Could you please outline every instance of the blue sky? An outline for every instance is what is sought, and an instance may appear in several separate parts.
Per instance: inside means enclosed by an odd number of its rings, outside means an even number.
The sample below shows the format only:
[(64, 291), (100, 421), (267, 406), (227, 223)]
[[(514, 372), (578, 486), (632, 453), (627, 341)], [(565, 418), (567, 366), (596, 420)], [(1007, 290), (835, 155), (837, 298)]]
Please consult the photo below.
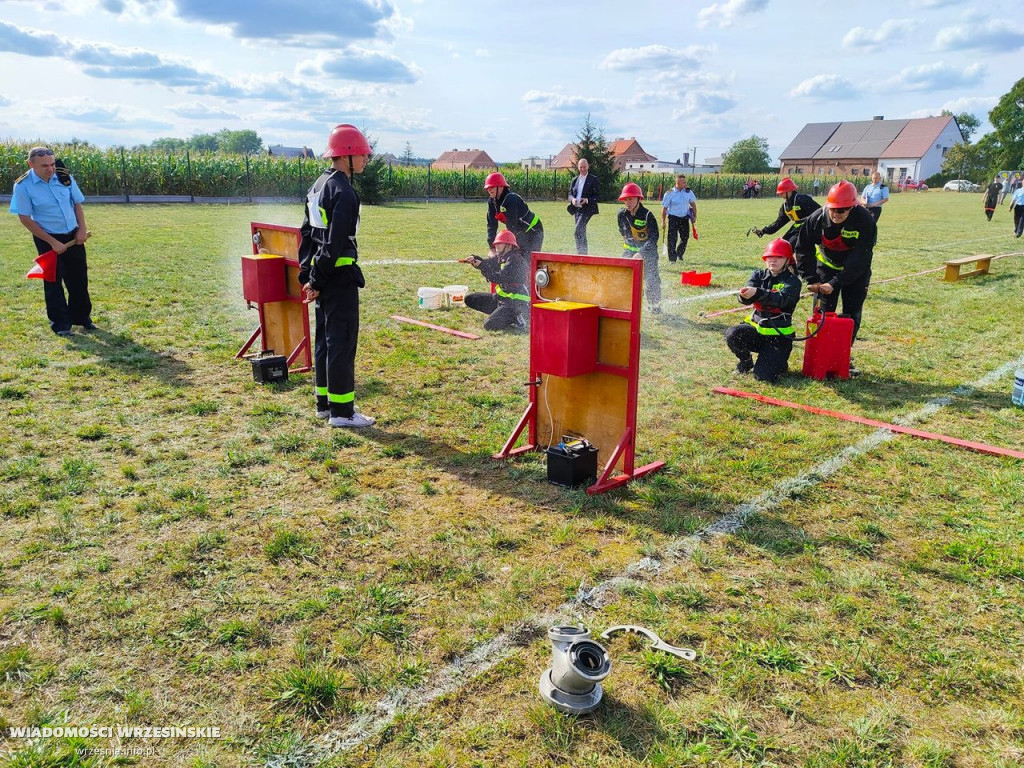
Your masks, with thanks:
[(417, 156), (434, 157), (448, 149), (484, 148), (498, 162), (555, 154), (574, 137), (588, 112), (609, 140), (632, 136), (659, 159), (673, 160), (694, 149), (699, 162), (754, 134), (767, 138), (775, 158), (806, 122), (917, 117), (968, 110), (984, 121), (988, 111), (1024, 72), (1024, 29), (1018, 2), (998, 0), (970, 8), (961, 0), (925, 0), (799, 3), (765, 0), (586, 2), (446, 0), (0, 0), (0, 137), (57, 141), (78, 137), (104, 146), (148, 143), (158, 137), (254, 128), (267, 144), (306, 145), (320, 151), (333, 124), (352, 121), (378, 139), (378, 150), (401, 154), (408, 142)]

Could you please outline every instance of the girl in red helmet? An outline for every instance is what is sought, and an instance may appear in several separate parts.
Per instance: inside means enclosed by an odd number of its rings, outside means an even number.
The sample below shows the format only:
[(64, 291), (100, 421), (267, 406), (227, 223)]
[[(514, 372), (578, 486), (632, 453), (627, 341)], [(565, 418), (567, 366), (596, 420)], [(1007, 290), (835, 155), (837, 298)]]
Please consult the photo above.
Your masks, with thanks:
[[(854, 320), (854, 340), (860, 327), (863, 305), (867, 295), (877, 229), (873, 216), (862, 206), (858, 205), (858, 195), (855, 186), (847, 180), (841, 180), (830, 189), (825, 207), (814, 212), (799, 231), (795, 248), (800, 274), (808, 284), (808, 290), (819, 295), (822, 312), (835, 312), (840, 295), (843, 303), (843, 313)], [(851, 360), (851, 372), (855, 372)]]
[(658, 247), (659, 231), (656, 217), (640, 202), (645, 198), (641, 189), (636, 183), (629, 182), (623, 188), (618, 200), (624, 204), (617, 217), (618, 226), (623, 237), (624, 256), (634, 258), (644, 258), (644, 274), (646, 297), (652, 313), (661, 314), (661, 283), (658, 268)]
[(531, 211), (522, 197), (510, 191), (508, 183), (503, 174), (496, 172), (488, 175), (483, 186), (489, 195), (487, 219), (487, 242), (492, 254), (499, 223), (504, 223), (507, 229), (515, 235), (520, 249), (528, 256), (533, 252), (541, 250), (544, 236), (542, 223), (539, 217)]
[[(794, 330), (792, 316), (800, 297), (802, 284), (795, 272), (795, 264), (792, 246), (786, 239), (775, 239), (768, 244), (762, 256), (766, 268), (753, 271), (747, 283), (738, 293), (741, 304), (754, 306), (754, 311), (744, 322), (727, 330), (724, 336), (729, 347), (739, 360), (735, 371), (741, 375), (753, 371), (754, 379), (774, 383), (787, 371), (789, 358), (792, 351)], [(756, 363), (752, 357), (753, 353), (757, 354)]]
[(359, 328), (359, 291), (365, 284), (359, 265), (356, 239), (360, 214), (360, 200), (351, 183), (351, 175), (363, 171), (372, 152), (366, 137), (352, 125), (344, 124), (336, 127), (330, 135), (323, 157), (331, 160), (331, 165), (314, 183), (308, 192), (299, 248), (299, 281), (309, 301), (315, 301), (315, 386), (318, 418), (328, 419), (332, 427), (362, 428), (371, 426), (376, 420), (355, 411), (354, 370)]
[(476, 292), (466, 295), (465, 302), (468, 307), (488, 315), (483, 328), (491, 331), (527, 328), (530, 309), (530, 290), (527, 282), (531, 258), (519, 248), (515, 235), (507, 229), (496, 234), (492, 247), (496, 256), (486, 259), (475, 256), (459, 260), (480, 270), (484, 277), (497, 286), (495, 293), (485, 292)]
[(762, 228), (753, 230), (759, 238), (766, 234), (774, 234), (787, 224), (792, 225), (783, 237), (792, 245), (795, 245), (797, 234), (804, 222), (814, 211), (819, 209), (820, 205), (811, 197), (798, 191), (798, 186), (791, 178), (787, 177), (780, 181), (777, 187), (777, 195), (784, 198), (776, 220)]

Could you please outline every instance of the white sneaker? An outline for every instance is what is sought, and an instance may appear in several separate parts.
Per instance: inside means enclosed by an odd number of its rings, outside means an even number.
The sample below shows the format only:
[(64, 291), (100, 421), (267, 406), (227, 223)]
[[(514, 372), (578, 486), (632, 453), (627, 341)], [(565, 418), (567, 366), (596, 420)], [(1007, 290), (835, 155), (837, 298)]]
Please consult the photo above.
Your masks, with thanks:
[(316, 419), (329, 419), (331, 416), (330, 408), (322, 410), (316, 410)]
[(330, 417), (329, 423), (331, 427), (340, 428), (363, 428), (371, 426), (375, 423), (375, 419), (357, 412), (351, 417)]

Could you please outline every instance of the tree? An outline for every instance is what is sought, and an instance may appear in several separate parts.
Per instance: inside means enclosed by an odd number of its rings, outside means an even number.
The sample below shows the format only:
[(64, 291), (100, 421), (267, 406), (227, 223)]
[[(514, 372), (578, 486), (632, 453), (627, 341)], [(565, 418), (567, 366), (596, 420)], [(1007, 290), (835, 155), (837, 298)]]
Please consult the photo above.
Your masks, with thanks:
[[(382, 157), (375, 154), (372, 159), (368, 162), (362, 173), (354, 175), (352, 181), (353, 185), (360, 197), (361, 202), (368, 204), (375, 204), (382, 201), (387, 192), (388, 169)], [(366, 137), (372, 150), (376, 148), (377, 140), (367, 133)]]
[(597, 128), (591, 121), (590, 113), (588, 113), (578, 135), (573, 157), (574, 168), (580, 159), (586, 159), (589, 164), (589, 172), (595, 175), (600, 182), (600, 200), (616, 200), (619, 194), (619, 172), (615, 167), (614, 156), (608, 146), (604, 136), (603, 130)]
[(241, 154), (257, 154), (262, 152), (263, 142), (254, 130), (230, 130), (225, 128), (217, 133), (218, 151), (226, 153)]
[(950, 110), (942, 110), (941, 116), (953, 116), (959, 127), (966, 143), (970, 143), (972, 137), (981, 124), (980, 120), (972, 114), (965, 112), (954, 115)]
[(186, 142), (184, 139), (169, 137), (164, 137), (153, 141), (150, 147), (153, 150), (171, 153), (184, 151), (186, 148)]
[(414, 165), (414, 160), (413, 149), (410, 142), (406, 142), (405, 148), (399, 159), (403, 165)]
[(202, 152), (216, 152), (219, 147), (219, 142), (217, 136), (212, 134), (197, 134), (188, 139), (186, 144), (189, 149)]
[(990, 170), (994, 172), (1000, 170), (1018, 170), (1024, 163), (1024, 77), (1016, 82), (1008, 93), (1004, 95), (989, 113), (989, 120), (994, 130), (984, 138), (989, 139), (992, 151)]
[(988, 174), (989, 157), (983, 144), (979, 141), (979, 144), (973, 145), (966, 143), (956, 144), (949, 149), (943, 161), (941, 172), (945, 180), (955, 178), (972, 180), (977, 182), (985, 178)]
[(767, 139), (753, 135), (748, 139), (740, 140), (733, 144), (722, 156), (722, 171), (734, 173), (766, 173), (771, 169), (770, 156)]

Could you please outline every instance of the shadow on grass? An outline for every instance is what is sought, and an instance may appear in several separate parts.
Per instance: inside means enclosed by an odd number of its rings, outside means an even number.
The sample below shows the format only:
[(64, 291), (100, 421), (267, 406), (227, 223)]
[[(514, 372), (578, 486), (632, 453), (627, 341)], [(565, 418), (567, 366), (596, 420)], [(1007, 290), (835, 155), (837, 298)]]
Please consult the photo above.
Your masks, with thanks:
[(743, 527), (733, 533), (736, 538), (746, 543), (781, 557), (793, 557), (818, 547), (819, 543), (805, 532), (802, 528), (778, 517), (770, 515), (758, 514), (748, 519)]
[(171, 386), (190, 386), (188, 375), (191, 369), (182, 361), (150, 349), (122, 333), (117, 334), (102, 330), (98, 330), (85, 334), (76, 334), (69, 339), (71, 345), (84, 352), (98, 357), (101, 364), (125, 373), (135, 373), (154, 377)]

